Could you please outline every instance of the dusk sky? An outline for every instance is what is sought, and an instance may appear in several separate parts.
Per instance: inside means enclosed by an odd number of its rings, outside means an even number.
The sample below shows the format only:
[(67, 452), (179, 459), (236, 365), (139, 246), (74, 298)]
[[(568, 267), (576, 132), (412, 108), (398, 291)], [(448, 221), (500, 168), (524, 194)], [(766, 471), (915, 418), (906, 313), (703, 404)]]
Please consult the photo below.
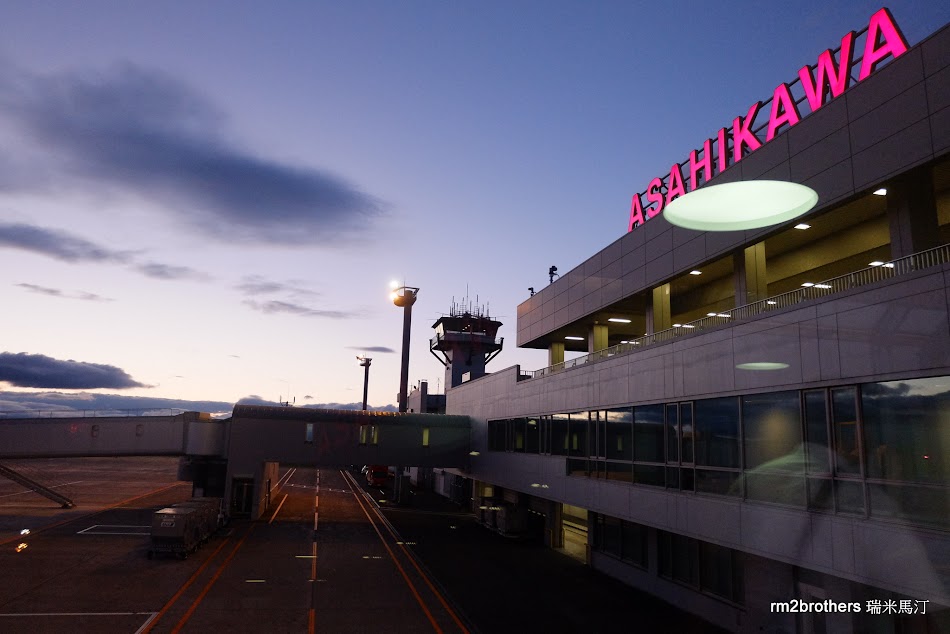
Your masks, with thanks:
[[(504, 323), (505, 350), (488, 366), (492, 372), (520, 363), (526, 371), (546, 366), (546, 351), (516, 349), (516, 306), (548, 283), (548, 266), (565, 273), (625, 233), (631, 196), (774, 90), (850, 30), (860, 31), (881, 4), (866, 1), (685, 3), (520, 1), (514, 2), (84, 2), (0, 2), (0, 139), (0, 391), (62, 391), (232, 402), (253, 395), (273, 401), (289, 395), (298, 405), (360, 402), (364, 374), (355, 356), (371, 356), (369, 404), (378, 407), (397, 402), (403, 312), (387, 298), (391, 279), (422, 288), (413, 311), (410, 385), (427, 378), (432, 392), (443, 389), (443, 368), (427, 350), (433, 322), (467, 295)], [(911, 46), (950, 20), (950, 2), (896, 1), (887, 5)]]

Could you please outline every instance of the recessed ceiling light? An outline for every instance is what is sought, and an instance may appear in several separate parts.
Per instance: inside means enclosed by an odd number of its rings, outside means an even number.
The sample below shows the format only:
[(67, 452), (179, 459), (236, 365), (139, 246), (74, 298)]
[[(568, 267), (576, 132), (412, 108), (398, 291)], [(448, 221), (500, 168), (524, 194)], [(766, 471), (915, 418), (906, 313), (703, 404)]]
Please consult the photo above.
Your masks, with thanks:
[(869, 266), (881, 266), (885, 263), (881, 261), (873, 261), (869, 263)]
[(875, 195), (882, 196), (886, 196), (887, 192), (886, 188), (881, 188), (876, 190), (872, 193)]
[(888, 263), (886, 263), (882, 266), (885, 268), (893, 268), (895, 267), (894, 263), (890, 262)]
[(818, 195), (814, 190), (801, 184), (782, 181), (763, 180), (759, 181), (743, 181), (703, 187), (675, 199), (663, 210), (663, 215), (670, 223), (681, 227), (703, 231), (733, 231), (773, 226), (800, 216), (812, 209), (818, 201)]
[(672, 327), (676, 328), (681, 326), (683, 325), (679, 323), (675, 323), (671, 325), (673, 326)]
[(801, 223), (794, 226), (794, 229), (803, 230), (810, 229), (811, 225), (803, 223)]
[(690, 324), (684, 324), (680, 327), (685, 328), (695, 328), (695, 326)]
[(609, 318), (608, 321), (611, 322), (618, 323), (622, 323), (626, 324), (631, 323), (631, 319), (621, 318)]
[(777, 302), (772, 300), (768, 300), (766, 303), (769, 305), (777, 305)]
[(814, 287), (817, 288), (824, 289), (828, 289), (832, 288), (832, 286), (827, 284), (815, 284)]
[(810, 282), (807, 282), (800, 285), (803, 287), (811, 287), (815, 286), (815, 284)]
[(718, 313), (716, 316), (723, 318), (729, 318), (732, 316), (726, 313)]
[(571, 336), (565, 336), (566, 341), (567, 340), (578, 341), (583, 341), (584, 339), (583, 337)]
[(717, 313), (713, 312), (709, 312), (708, 314), (707, 312), (707, 316), (712, 317), (717, 316)]
[(747, 370), (754, 370), (758, 371), (777, 370), (784, 369), (789, 367), (788, 363), (774, 362), (751, 362), (747, 363), (736, 364), (736, 369)]
[(693, 270), (688, 273), (691, 275), (701, 275), (702, 273), (701, 271), (697, 270)]

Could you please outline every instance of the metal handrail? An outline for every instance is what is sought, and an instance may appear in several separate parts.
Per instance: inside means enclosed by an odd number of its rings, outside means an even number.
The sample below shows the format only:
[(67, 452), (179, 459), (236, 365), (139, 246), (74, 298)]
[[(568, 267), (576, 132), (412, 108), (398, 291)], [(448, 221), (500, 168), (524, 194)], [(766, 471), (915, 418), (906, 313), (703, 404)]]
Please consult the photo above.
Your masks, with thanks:
[(935, 248), (804, 287), (726, 311), (717, 312), (715, 316), (709, 316), (641, 337), (580, 357), (531, 372), (524, 372), (531, 378), (538, 378), (619, 355), (626, 354), (702, 330), (750, 318), (768, 312), (782, 309), (814, 299), (820, 298), (931, 267), (950, 263), (950, 243)]

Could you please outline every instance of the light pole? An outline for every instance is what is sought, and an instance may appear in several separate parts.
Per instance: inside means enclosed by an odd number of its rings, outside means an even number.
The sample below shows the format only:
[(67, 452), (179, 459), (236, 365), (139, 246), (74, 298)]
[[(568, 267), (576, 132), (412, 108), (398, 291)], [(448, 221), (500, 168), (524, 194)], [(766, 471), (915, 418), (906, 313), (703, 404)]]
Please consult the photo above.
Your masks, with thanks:
[(415, 287), (398, 286), (394, 284), (394, 289), (390, 296), (395, 305), (404, 309), (401, 373), (399, 393), (399, 412), (407, 412), (407, 396), (409, 361), (409, 352), (411, 317), (411, 309), (416, 300), (419, 288)]
[(369, 376), (369, 370), (372, 359), (364, 356), (356, 356), (359, 361), (359, 365), (365, 368), (363, 394), (362, 411), (367, 411), (368, 382)]

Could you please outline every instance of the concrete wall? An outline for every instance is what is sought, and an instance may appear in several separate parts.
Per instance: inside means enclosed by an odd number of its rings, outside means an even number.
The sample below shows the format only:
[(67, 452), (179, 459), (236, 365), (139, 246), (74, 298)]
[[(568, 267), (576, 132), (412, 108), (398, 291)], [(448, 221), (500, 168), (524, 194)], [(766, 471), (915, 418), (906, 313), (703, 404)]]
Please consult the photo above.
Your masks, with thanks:
[[(872, 188), (896, 175), (950, 153), (950, 27), (944, 28), (871, 76), (713, 179), (710, 184), (752, 179), (773, 179), (799, 182), (812, 188), (819, 194), (819, 204), (811, 214), (817, 214)], [(518, 306), (517, 346), (522, 346), (626, 297), (661, 284), (684, 270), (719, 258), (744, 245), (760, 241), (771, 229), (728, 232), (699, 232), (672, 226), (661, 214), (620, 238)], [(625, 210), (620, 209), (617, 218), (618, 234), (626, 225)]]

